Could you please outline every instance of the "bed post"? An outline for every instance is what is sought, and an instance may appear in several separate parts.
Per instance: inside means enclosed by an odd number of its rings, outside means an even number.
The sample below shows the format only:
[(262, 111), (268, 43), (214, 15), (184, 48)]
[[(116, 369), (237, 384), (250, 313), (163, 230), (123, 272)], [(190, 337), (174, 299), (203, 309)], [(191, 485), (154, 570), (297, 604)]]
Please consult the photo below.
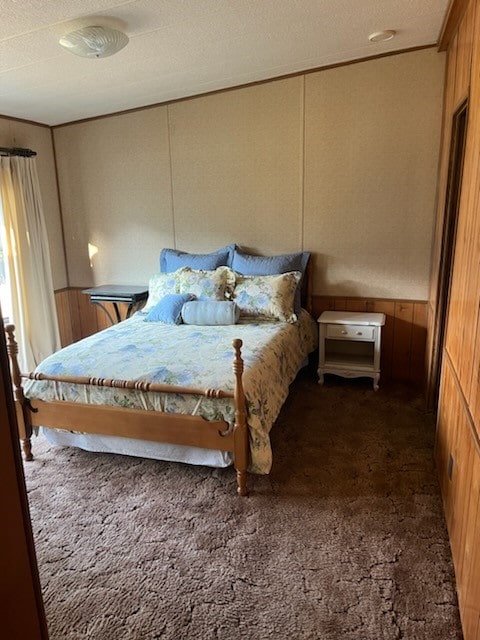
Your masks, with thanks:
[(242, 376), (244, 367), (241, 355), (241, 347), (243, 343), (241, 339), (234, 339), (233, 344), (235, 352), (235, 356), (233, 364), (233, 369), (235, 376), (235, 389), (234, 393), (235, 409), (234, 442), (234, 464), (237, 474), (238, 494), (242, 496), (248, 495), (247, 482), (247, 470), (249, 458), (249, 451), (248, 428), (246, 418), (246, 403), (242, 381)]
[(31, 441), (32, 429), (29, 410), (26, 399), (24, 395), (21, 380), (21, 376), (17, 358), (18, 352), (18, 345), (14, 337), (15, 326), (10, 324), (5, 327), (5, 331), (7, 335), (7, 352), (10, 360), (12, 381), (14, 386), (14, 392), (16, 403), (16, 410), (19, 435), (25, 460), (30, 461), (34, 459), (31, 450)]

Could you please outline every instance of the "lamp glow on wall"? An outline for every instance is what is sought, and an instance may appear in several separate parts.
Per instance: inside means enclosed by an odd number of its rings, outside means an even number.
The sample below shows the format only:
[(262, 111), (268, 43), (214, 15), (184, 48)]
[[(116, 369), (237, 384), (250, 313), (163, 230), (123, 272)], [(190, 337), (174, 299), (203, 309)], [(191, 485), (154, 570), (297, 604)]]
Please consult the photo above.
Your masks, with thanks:
[(115, 29), (104, 26), (88, 26), (69, 33), (60, 38), (59, 44), (67, 50), (76, 55), (88, 58), (101, 58), (110, 56), (116, 53), (122, 49), (128, 44), (129, 40), (128, 36), (124, 33)]
[(95, 244), (88, 243), (88, 252), (90, 267), (93, 268), (93, 260), (94, 256), (98, 254), (98, 248)]

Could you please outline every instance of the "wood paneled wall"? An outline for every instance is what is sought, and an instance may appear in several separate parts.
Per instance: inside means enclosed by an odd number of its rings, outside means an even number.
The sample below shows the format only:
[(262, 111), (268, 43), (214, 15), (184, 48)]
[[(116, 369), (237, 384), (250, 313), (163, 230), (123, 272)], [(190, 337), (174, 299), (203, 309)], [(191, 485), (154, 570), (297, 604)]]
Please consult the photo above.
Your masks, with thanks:
[[(453, 116), (463, 101), (468, 99), (468, 117), (466, 142), (448, 306), (438, 405), (436, 448), (436, 459), (455, 569), (464, 640), (480, 640), (480, 375), (480, 90), (480, 0), (454, 0), (450, 14), (457, 24), (445, 30), (449, 34), (442, 145), (438, 192), (438, 208), (430, 299), (428, 308), (429, 334), (435, 336), (434, 323), (438, 290), (438, 270), (444, 249), (442, 242), (443, 219), (448, 192), (448, 176)], [(431, 359), (435, 358), (434, 346), (429, 339), (428, 349)]]
[(68, 345), (96, 332), (103, 327), (99, 327), (97, 320), (95, 306), (91, 305), (88, 296), (82, 293), (82, 289), (74, 288), (68, 288), (55, 292), (55, 295), (61, 342), (62, 346)]
[[(60, 335), (62, 347), (68, 345), (103, 329), (107, 328), (111, 324), (107, 315), (99, 306), (91, 304), (89, 296), (82, 293), (82, 288), (73, 287), (62, 289), (55, 292), (55, 296)], [(124, 304), (119, 304), (120, 315), (124, 320), (128, 305)], [(106, 304), (105, 306), (114, 318), (113, 305)]]
[[(426, 303), (418, 301), (385, 300), (377, 299), (313, 296), (313, 312), (315, 319), (325, 310), (381, 312), (386, 313), (386, 324), (382, 332), (382, 353), (381, 357), (382, 379), (390, 379), (412, 383), (421, 389), (424, 383), (424, 366), (426, 335)], [(110, 322), (104, 311), (99, 307), (89, 302), (89, 297), (78, 288), (57, 290), (56, 299), (62, 347), (109, 326)], [(119, 305), (121, 316), (125, 316), (127, 305)]]
[(456, 577), (457, 590), (465, 640), (480, 640), (480, 546), (479, 542), (480, 520), (480, 448), (475, 425), (468, 410), (451, 361), (447, 355), (444, 363), (441, 388), (441, 401), (438, 414), (436, 444), (436, 463), (440, 472), (440, 482)]

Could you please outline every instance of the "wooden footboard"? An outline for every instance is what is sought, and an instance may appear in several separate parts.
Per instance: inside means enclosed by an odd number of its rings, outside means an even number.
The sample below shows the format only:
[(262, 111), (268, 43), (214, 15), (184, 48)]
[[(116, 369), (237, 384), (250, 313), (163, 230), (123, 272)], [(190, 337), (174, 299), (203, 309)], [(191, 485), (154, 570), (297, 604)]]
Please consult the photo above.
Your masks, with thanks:
[[(7, 325), (5, 329), (7, 336), (7, 350), (10, 359), (20, 438), (25, 459), (32, 460), (31, 441), (33, 427), (40, 426), (78, 431), (95, 434), (109, 435), (220, 450), (232, 453), (237, 476), (238, 493), (243, 496), (247, 495), (247, 470), (249, 459), (249, 447), (246, 404), (242, 381), (243, 361), (241, 354), (242, 341), (238, 339), (233, 341), (234, 352), (233, 367), (235, 378), (234, 392), (217, 389), (202, 389), (170, 385), (91, 377), (55, 376), (39, 373), (21, 374), (18, 363), (18, 346), (15, 340), (13, 325)], [(210, 398), (234, 398), (235, 420), (233, 432), (226, 421), (208, 421), (199, 416), (195, 416), (108, 406), (57, 401), (30, 400), (25, 397), (22, 385), (22, 378), (57, 381), (90, 386), (133, 389), (145, 392), (172, 393), (204, 396)]]

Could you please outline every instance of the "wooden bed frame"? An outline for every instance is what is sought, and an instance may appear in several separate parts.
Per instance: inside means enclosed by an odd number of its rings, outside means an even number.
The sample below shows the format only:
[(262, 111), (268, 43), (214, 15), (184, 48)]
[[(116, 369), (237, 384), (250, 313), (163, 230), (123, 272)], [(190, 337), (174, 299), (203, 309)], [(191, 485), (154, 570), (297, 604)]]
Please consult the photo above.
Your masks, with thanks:
[[(25, 460), (30, 462), (33, 458), (31, 444), (32, 428), (42, 426), (98, 434), (119, 436), (144, 440), (214, 449), (232, 453), (237, 476), (238, 492), (240, 496), (247, 496), (247, 470), (249, 459), (249, 446), (245, 396), (242, 383), (243, 361), (241, 354), (242, 340), (233, 340), (234, 353), (233, 366), (235, 385), (233, 392), (216, 389), (202, 389), (162, 384), (110, 379), (67, 376), (53, 376), (40, 373), (21, 374), (18, 363), (18, 347), (14, 335), (14, 324), (5, 327), (16, 404), (19, 435)], [(209, 421), (199, 416), (195, 416), (100, 405), (57, 401), (30, 400), (23, 394), (22, 379), (51, 380), (91, 386), (133, 389), (144, 392), (170, 393), (199, 395), (211, 398), (233, 398), (235, 407), (235, 421), (233, 430), (229, 430), (229, 424), (225, 421)]]
[[(244, 365), (241, 355), (242, 339), (233, 340), (234, 355), (233, 364), (235, 383), (233, 392), (220, 389), (203, 389), (170, 385), (91, 377), (55, 376), (38, 373), (21, 374), (18, 362), (18, 347), (14, 335), (15, 326), (11, 324), (5, 327), (7, 338), (7, 351), (10, 359), (20, 441), (25, 461), (33, 460), (31, 440), (33, 428), (41, 426), (94, 434), (111, 435), (150, 441), (220, 450), (232, 453), (237, 477), (237, 493), (242, 496), (248, 495), (247, 480), (247, 470), (249, 462), (249, 441), (246, 402), (242, 381)], [(229, 424), (225, 421), (209, 421), (199, 416), (150, 411), (94, 404), (87, 404), (59, 401), (30, 400), (23, 394), (22, 379), (48, 380), (101, 387), (127, 388), (147, 392), (187, 394), (204, 396), (210, 398), (234, 398), (235, 421), (233, 430), (229, 430)], [(311, 313), (312, 304), (311, 279), (312, 265), (309, 259), (302, 283), (302, 305)]]

